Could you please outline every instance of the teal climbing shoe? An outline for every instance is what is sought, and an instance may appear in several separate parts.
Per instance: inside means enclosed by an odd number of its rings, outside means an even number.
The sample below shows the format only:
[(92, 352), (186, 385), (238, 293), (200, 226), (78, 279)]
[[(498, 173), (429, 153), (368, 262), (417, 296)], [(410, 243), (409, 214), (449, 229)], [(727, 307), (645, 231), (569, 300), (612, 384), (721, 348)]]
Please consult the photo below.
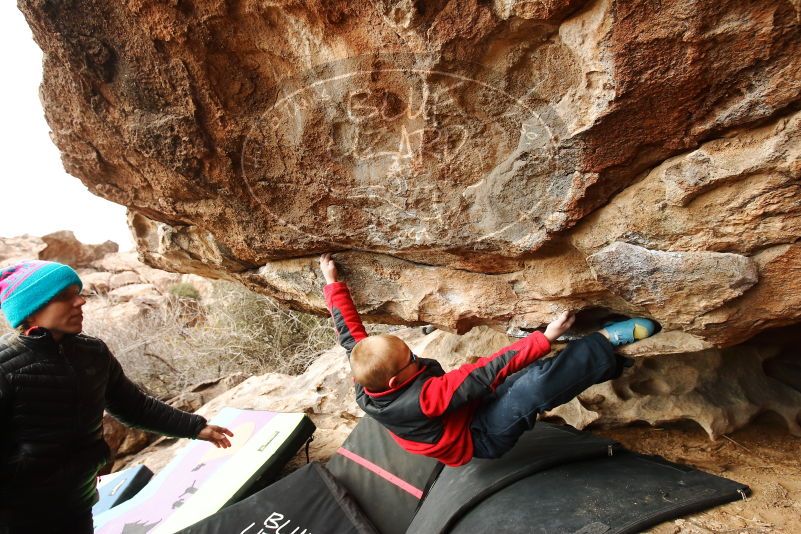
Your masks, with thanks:
[(608, 334), (609, 339), (611, 343), (615, 347), (636, 342), (637, 341), (652, 336), (656, 330), (657, 326), (655, 322), (646, 318), (633, 318), (628, 320), (610, 324), (605, 326), (604, 329)]

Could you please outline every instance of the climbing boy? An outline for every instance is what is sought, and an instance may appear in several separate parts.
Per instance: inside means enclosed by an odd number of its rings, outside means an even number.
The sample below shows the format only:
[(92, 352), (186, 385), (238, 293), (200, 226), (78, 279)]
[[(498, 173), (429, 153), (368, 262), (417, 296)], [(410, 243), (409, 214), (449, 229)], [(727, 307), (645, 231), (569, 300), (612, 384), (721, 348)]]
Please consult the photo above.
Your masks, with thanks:
[(320, 267), (325, 278), (324, 296), (335, 325), (339, 342), (347, 351), (355, 384), (356, 400), (362, 409), (386, 428), (398, 444), (409, 452), (432, 457), (449, 466), (464, 465), (474, 458), (499, 458), (511, 449), (523, 432), (533, 428), (538, 413), (552, 409), (570, 400), (590, 386), (618, 377), (630, 360), (614, 353), (613, 347), (644, 339), (654, 333), (656, 325), (649, 319), (637, 318), (609, 325), (602, 330), (570, 343), (556, 357), (539, 359), (550, 352), (552, 343), (572, 326), (575, 317), (566, 312), (548, 325), (544, 333), (536, 331), (489, 356), (446, 373), (436, 360), (418, 357), (400, 338), (386, 333), (368, 337), (345, 282), (338, 279), (336, 267), (330, 253), (320, 256)]

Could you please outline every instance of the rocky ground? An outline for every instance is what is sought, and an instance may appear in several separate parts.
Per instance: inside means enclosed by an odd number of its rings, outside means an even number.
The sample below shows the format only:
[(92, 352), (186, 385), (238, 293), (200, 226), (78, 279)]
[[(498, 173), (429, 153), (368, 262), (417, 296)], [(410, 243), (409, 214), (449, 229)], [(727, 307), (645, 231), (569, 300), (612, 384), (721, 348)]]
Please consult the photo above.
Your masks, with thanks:
[(687, 464), (710, 473), (729, 478), (748, 485), (754, 493), (746, 500), (738, 501), (662, 524), (650, 530), (651, 534), (690, 534), (729, 533), (770, 534), (777, 533), (794, 534), (801, 531), (801, 461), (798, 454), (801, 440), (787, 434), (786, 430), (774, 420), (765, 417), (740, 430), (713, 441), (697, 426), (677, 424), (657, 427), (639, 426), (599, 430), (597, 432), (620, 441), (629, 449), (648, 454), (657, 454), (671, 461)]

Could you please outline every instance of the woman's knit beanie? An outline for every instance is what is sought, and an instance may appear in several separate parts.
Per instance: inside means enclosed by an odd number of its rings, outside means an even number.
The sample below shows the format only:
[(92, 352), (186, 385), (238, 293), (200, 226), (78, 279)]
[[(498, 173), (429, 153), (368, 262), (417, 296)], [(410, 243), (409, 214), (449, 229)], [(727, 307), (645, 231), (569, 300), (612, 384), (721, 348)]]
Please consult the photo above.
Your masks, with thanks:
[(44, 306), (54, 297), (71, 285), (76, 284), (82, 289), (82, 283), (76, 271), (69, 266), (58, 262), (35, 260), (29, 260), (4, 268), (0, 272), (0, 309), (13, 328), (19, 326), (24, 320)]

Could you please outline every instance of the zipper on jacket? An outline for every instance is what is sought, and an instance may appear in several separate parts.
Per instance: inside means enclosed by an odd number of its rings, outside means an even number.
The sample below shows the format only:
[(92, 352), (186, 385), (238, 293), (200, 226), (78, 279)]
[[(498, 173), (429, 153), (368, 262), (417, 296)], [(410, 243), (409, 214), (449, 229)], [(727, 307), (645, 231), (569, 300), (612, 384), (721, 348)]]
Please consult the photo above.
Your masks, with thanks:
[(73, 418), (73, 433), (77, 435), (80, 424), (79, 422), (82, 416), (82, 406), (80, 401), (79, 388), (79, 381), (78, 376), (72, 364), (66, 356), (64, 350), (63, 341), (58, 341), (58, 353), (69, 370), (73, 378), (74, 386), (73, 394), (76, 411)]

